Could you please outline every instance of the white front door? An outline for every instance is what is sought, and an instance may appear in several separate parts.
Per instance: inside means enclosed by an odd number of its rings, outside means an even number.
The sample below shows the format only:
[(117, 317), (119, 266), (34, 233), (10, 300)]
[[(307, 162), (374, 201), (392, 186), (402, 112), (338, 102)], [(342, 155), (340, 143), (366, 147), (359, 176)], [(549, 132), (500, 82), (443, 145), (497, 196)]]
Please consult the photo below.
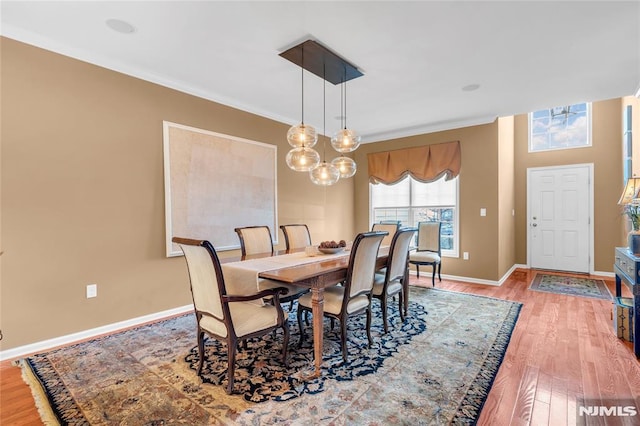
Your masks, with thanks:
[(591, 233), (591, 182), (591, 165), (568, 166), (528, 169), (528, 233), (529, 263), (531, 268), (547, 269), (586, 273), (590, 273)]

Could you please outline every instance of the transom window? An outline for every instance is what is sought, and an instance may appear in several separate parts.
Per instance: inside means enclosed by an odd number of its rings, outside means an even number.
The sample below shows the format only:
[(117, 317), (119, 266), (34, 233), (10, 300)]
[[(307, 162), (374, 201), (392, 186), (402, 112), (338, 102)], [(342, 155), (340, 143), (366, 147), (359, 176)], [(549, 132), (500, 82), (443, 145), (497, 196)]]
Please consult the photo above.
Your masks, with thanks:
[(529, 152), (586, 147), (591, 145), (591, 103), (580, 103), (576, 104), (556, 107), (536, 111), (529, 114)]
[(418, 222), (425, 221), (442, 221), (441, 244), (443, 256), (458, 257), (458, 216), (457, 212), (458, 198), (458, 178), (447, 181), (443, 178), (431, 183), (422, 183), (408, 177), (393, 185), (375, 184), (370, 184), (371, 216), (371, 224), (386, 220), (395, 220), (400, 221), (402, 226), (417, 226)]

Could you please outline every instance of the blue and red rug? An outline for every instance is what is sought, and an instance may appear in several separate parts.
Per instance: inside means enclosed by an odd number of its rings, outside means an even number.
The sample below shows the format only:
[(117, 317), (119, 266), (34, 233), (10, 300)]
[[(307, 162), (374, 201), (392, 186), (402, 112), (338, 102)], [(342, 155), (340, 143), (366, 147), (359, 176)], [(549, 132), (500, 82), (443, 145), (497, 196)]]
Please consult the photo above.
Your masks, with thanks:
[(593, 298), (605, 300), (612, 300), (611, 294), (603, 280), (583, 277), (579, 277), (542, 273), (536, 273), (529, 288), (533, 290), (561, 294), (566, 295)]
[(238, 352), (234, 394), (226, 395), (226, 349), (212, 338), (206, 341), (206, 359), (202, 379), (196, 375), (197, 356), (194, 316), (190, 314), (28, 357), (19, 361), (46, 424), (119, 424), (142, 425), (187, 424), (193, 425), (222, 424), (248, 425), (281, 423), (322, 425), (327, 424), (475, 424), (501, 364), (521, 308), (520, 303), (441, 290), (411, 287), (408, 319), (401, 323), (396, 305), (391, 308), (389, 334), (383, 333), (378, 302), (374, 302), (373, 347), (367, 347), (364, 319), (355, 317), (349, 321), (349, 362), (342, 363), (338, 333), (325, 321), (325, 344), (322, 377), (306, 381), (300, 374), (312, 365), (313, 355), (310, 342), (299, 349), (297, 323), (290, 312), (291, 340), (289, 366), (285, 367), (279, 361), (282, 339), (280, 334), (252, 340)]

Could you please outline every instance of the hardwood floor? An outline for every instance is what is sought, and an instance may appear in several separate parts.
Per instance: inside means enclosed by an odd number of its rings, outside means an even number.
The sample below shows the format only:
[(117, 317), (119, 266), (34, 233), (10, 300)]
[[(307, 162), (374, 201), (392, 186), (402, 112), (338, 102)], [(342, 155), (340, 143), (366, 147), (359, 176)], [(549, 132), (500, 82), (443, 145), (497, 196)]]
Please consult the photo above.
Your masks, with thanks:
[(0, 365), (0, 425), (22, 426), (42, 424), (29, 388), (22, 379), (20, 369), (11, 365), (10, 361), (3, 361)]
[[(583, 397), (596, 400), (607, 399), (638, 398), (640, 394), (640, 364), (633, 355), (632, 345), (617, 338), (612, 329), (612, 302), (533, 291), (527, 289), (536, 271), (524, 270), (515, 271), (507, 281), (500, 287), (445, 281), (436, 284), (439, 288), (522, 302), (523, 306), (503, 362), (479, 419), (478, 425), (576, 425), (576, 400)], [(610, 291), (615, 294), (614, 278), (604, 278)], [(430, 283), (421, 279), (420, 285)]]
[[(520, 425), (549, 425), (556, 426), (576, 424), (576, 402), (578, 398), (609, 399), (640, 399), (640, 364), (633, 353), (631, 344), (618, 339), (612, 330), (612, 302), (528, 290), (535, 271), (519, 269), (500, 287), (449, 281), (435, 282), (438, 288), (516, 301), (524, 304), (503, 362), (481, 414), (478, 424), (495, 426)], [(0, 365), (0, 425), (33, 425), (41, 423), (29, 389), (22, 380), (20, 370), (4, 360)], [(412, 275), (411, 284), (431, 287), (431, 280), (428, 276), (417, 279)], [(614, 294), (614, 278), (604, 278), (610, 290)]]

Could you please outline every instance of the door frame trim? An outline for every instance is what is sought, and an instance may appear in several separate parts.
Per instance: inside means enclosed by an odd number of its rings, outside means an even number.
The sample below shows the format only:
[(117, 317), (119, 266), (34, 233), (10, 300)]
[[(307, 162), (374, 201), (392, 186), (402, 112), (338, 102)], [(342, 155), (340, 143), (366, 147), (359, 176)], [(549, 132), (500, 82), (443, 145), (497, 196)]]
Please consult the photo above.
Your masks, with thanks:
[(526, 203), (526, 217), (527, 255), (527, 266), (531, 268), (531, 231), (530, 220), (531, 214), (530, 210), (531, 202), (531, 173), (535, 171), (553, 170), (579, 168), (587, 167), (589, 175), (588, 191), (589, 205), (589, 274), (595, 273), (594, 260), (594, 200), (594, 163), (580, 163), (578, 164), (570, 164), (554, 166), (534, 167), (527, 168), (527, 173), (526, 190), (527, 194)]

